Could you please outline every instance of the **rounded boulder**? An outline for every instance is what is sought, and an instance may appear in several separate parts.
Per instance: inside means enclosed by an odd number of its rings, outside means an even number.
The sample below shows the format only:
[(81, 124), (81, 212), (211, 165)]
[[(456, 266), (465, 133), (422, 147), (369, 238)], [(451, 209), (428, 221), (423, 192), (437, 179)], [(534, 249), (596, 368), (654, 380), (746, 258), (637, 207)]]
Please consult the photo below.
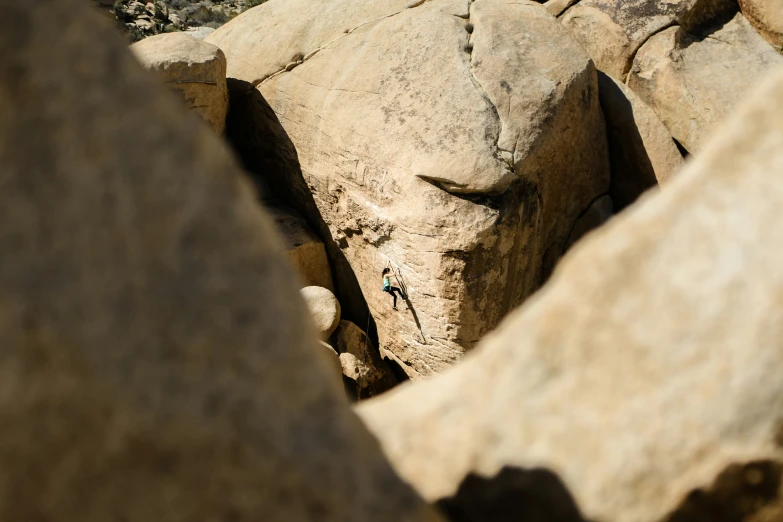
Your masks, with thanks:
[(332, 334), (339, 324), (341, 313), (341, 308), (339, 302), (332, 292), (325, 288), (316, 286), (310, 286), (302, 289), (300, 292), (307, 305), (314, 323), (322, 339), (326, 339)]

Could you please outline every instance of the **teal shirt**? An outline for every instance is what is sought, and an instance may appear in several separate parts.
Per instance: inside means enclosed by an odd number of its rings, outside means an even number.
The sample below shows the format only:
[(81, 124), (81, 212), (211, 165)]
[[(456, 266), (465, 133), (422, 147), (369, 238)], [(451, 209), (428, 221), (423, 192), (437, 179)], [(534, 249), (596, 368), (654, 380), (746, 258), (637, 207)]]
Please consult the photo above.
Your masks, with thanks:
[(385, 275), (383, 278), (383, 288), (385, 289), (390, 287), (391, 285), (390, 281), (390, 277), (389, 275)]

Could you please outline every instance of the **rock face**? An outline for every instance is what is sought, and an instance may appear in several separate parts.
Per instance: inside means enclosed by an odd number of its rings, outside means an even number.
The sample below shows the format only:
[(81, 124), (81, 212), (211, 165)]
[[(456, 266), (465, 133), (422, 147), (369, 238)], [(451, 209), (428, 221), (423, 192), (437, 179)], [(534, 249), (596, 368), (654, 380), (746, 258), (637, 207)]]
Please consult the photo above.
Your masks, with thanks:
[(300, 292), (306, 303), (317, 330), (320, 334), (322, 339), (327, 339), (334, 331), (340, 322), (341, 310), (339, 302), (332, 292), (325, 288), (314, 286), (302, 288)]
[(617, 211), (621, 210), (631, 204), (646, 190), (669, 179), (682, 165), (684, 161), (669, 131), (652, 109), (632, 91), (606, 74), (599, 72), (599, 87), (601, 104), (607, 123), (607, 131), (612, 169), (612, 183), (610, 192)]
[(190, 108), (198, 112), (203, 118), (218, 133), (224, 132), (228, 106), (228, 91), (226, 81), (226, 60), (222, 51), (215, 46), (197, 39), (185, 33), (173, 33), (152, 36), (133, 45), (131, 49), (144, 66), (157, 72), (163, 81), (181, 94)]
[(257, 204), (242, 175), (212, 132), (193, 123), (176, 99), (133, 59), (122, 37), (83, 0), (0, 1), (0, 184), (0, 383), (0, 519), (18, 520), (183, 522), (193, 520), (242, 520), (307, 521), (434, 521), (427, 507), (396, 477), (374, 441), (348, 409), (340, 387), (315, 351), (317, 342), (272, 223)]
[(339, 325), (333, 335), (335, 349), (338, 353), (342, 368), (343, 375), (355, 382), (356, 390), (356, 396), (361, 399), (375, 396), (392, 388), (397, 384), (397, 380), (367, 336), (360, 328), (350, 321), (340, 321)]
[[(609, 185), (604, 123), (597, 97), (596, 73), (587, 55), (542, 5), (532, 2), (437, 0), (411, 3), (407, 0), (360, 2), (349, 1), (273, 0), (232, 20), (206, 39), (226, 51), (230, 76), (258, 89), (260, 107), (267, 103), (291, 148), (271, 150), (287, 168), (268, 179), (273, 188), (315, 200), (307, 221), (322, 221), (351, 267), (376, 323), (381, 347), (393, 354), (412, 378), (440, 371), (458, 358), (544, 281), (561, 252), (575, 220)], [(397, 268), (411, 300), (406, 313), (393, 312), (388, 295), (381, 293), (381, 269), (390, 265)], [(338, 269), (336, 286), (344, 286)]]
[(779, 48), (783, 48), (783, 6), (779, 0), (738, 0), (743, 13), (762, 36), (775, 47)]
[[(747, 94), (748, 103), (666, 189), (634, 206), (580, 244), (562, 262), (549, 284), (510, 318), (469, 357), (444, 375), (397, 389), (360, 407), (358, 411), (380, 440), (399, 472), (429, 500), (449, 496), (471, 470), (489, 477), (505, 466), (556, 472), (574, 496), (586, 520), (649, 522), (665, 520), (774, 520), (753, 514), (781, 515), (783, 384), (779, 371), (783, 366), (783, 227), (783, 79), (782, 70), (761, 89)], [(535, 520), (563, 520), (545, 512)]]
[(737, 14), (731, 21), (707, 37), (682, 32), (673, 27), (651, 38), (638, 52), (628, 82), (629, 87), (655, 110), (676, 140), (690, 153), (698, 152), (702, 141), (728, 113), (763, 77), (783, 64), (783, 56), (759, 36), (741, 14)]
[(330, 266), (324, 244), (311, 229), (303, 218), (291, 208), (278, 206), (268, 208), (287, 247), (289, 259), (299, 274), (305, 286), (323, 287), (333, 292), (334, 288)]

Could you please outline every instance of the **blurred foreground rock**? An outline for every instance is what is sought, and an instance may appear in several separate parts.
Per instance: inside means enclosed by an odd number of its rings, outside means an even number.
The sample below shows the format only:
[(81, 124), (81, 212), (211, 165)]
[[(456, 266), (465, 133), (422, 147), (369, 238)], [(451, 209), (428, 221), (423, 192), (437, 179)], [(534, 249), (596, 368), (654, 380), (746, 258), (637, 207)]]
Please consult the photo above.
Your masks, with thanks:
[(344, 521), (433, 521), (437, 518), (393, 472), (373, 440), (350, 411), (326, 359), (317, 355), (317, 342), (279, 238), (219, 140), (203, 126), (195, 126), (175, 98), (136, 63), (121, 38), (81, 0), (0, 0), (0, 247), (0, 519), (8, 521), (181, 522), (197, 520)]

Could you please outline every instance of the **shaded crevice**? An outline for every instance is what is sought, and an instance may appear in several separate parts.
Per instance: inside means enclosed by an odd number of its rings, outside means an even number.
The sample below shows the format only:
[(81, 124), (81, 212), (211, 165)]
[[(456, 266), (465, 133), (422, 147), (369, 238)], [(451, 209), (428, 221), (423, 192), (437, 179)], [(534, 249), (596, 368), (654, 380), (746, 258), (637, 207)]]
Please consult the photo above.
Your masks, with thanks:
[(608, 191), (597, 196), (592, 200), (588, 204), (585, 208), (574, 220), (568, 233), (565, 237), (565, 242), (560, 254), (561, 258), (576, 241), (572, 241), (573, 234), (577, 225), (600, 199), (607, 196), (612, 196)]
[(417, 8), (430, 0), (415, 0), (403, 9), (399, 11), (364, 22), (350, 29), (346, 30), (340, 35), (327, 42), (314, 50), (304, 55), (295, 56), (291, 62), (279, 70), (253, 82), (253, 87), (261, 85), (274, 78), (284, 73), (292, 70), (306, 62), (323, 50), (334, 43), (352, 34), (358, 30), (366, 26), (398, 15), (410, 9)]

